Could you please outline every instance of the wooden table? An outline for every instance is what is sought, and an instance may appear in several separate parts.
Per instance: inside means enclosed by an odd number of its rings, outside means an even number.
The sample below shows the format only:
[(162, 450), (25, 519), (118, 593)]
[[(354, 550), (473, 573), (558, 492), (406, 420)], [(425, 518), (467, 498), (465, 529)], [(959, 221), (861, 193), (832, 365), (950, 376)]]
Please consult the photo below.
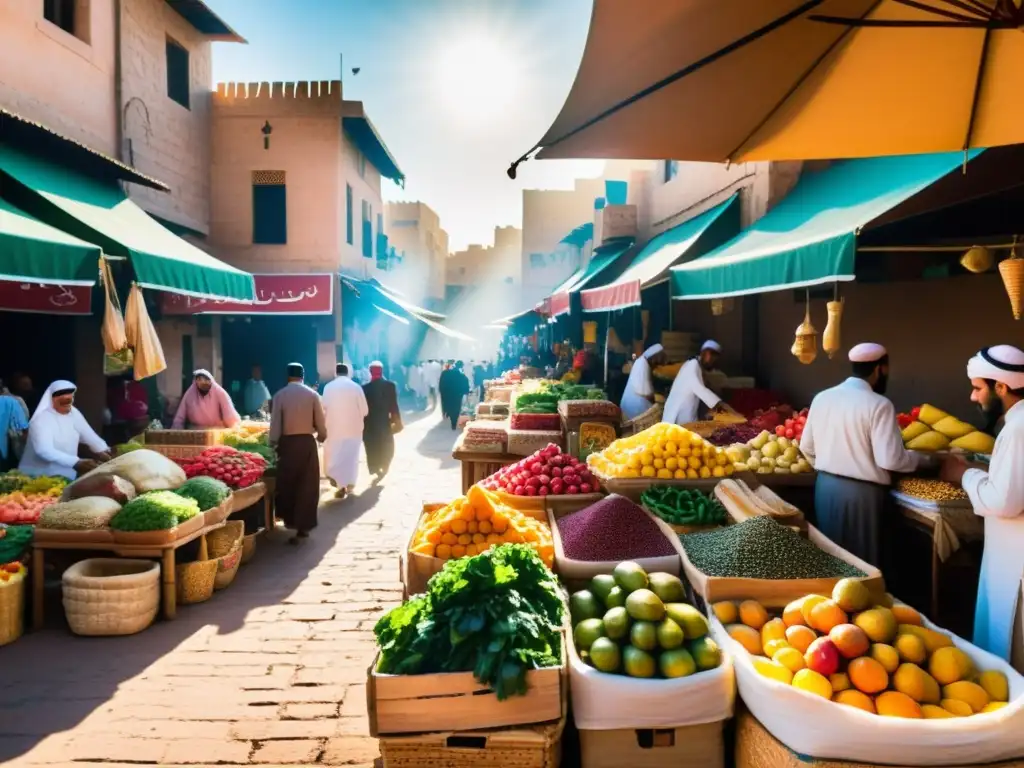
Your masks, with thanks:
[(455, 450), (452, 454), (453, 458), (461, 462), (462, 472), (462, 493), (465, 494), (474, 484), (496, 472), (503, 467), (516, 463), (526, 457), (504, 453), (493, 454), (469, 452), (462, 450)]
[(95, 543), (48, 541), (34, 540), (31, 565), (33, 625), (34, 629), (42, 629), (45, 623), (44, 604), (45, 551), (49, 549), (111, 552), (119, 557), (132, 558), (161, 558), (163, 609), (163, 618), (172, 619), (176, 617), (176, 550), (214, 530), (224, 527), (225, 521), (201, 529), (168, 545), (125, 545), (114, 542)]

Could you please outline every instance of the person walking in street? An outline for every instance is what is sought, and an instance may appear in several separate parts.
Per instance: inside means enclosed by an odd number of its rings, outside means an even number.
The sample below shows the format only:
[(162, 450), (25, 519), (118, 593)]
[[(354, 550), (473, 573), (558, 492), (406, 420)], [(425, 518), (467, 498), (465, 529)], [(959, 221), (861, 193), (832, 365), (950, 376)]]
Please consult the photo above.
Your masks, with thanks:
[(335, 486), (337, 498), (343, 498), (353, 491), (358, 477), (359, 452), (363, 441), (364, 420), (368, 413), (368, 407), (363, 388), (350, 378), (348, 366), (342, 362), (336, 365), (337, 378), (325, 385), (323, 400), (327, 429), (329, 437), (324, 444), (326, 474)]
[(246, 384), (243, 391), (243, 410), (248, 417), (263, 411), (271, 399), (271, 395), (263, 379), (261, 366), (257, 365), (252, 366), (250, 379)]
[(406, 370), (406, 386), (413, 398), (416, 410), (422, 409), (421, 395), (423, 380), (423, 374), (421, 368), (414, 361), (410, 361)]
[(241, 419), (228, 393), (214, 379), (213, 375), (205, 369), (197, 369), (193, 375), (193, 383), (183, 396), (179, 404), (171, 427), (176, 430), (187, 429), (203, 429), (232, 428), (238, 425)]
[(275, 504), (278, 515), (295, 534), (289, 543), (298, 544), (307, 539), (311, 530), (317, 525), (317, 512), (319, 501), (320, 463), (317, 443), (326, 441), (329, 435), (320, 396), (304, 384), (304, 370), (302, 364), (292, 363), (287, 366), (287, 385), (272, 398), (269, 442), (277, 451), (278, 460)]
[(973, 637), (974, 644), (1021, 669), (1020, 645), (1013, 643), (1014, 631), (1021, 620), (1020, 590), (1024, 571), (1024, 409), (1024, 351), (1009, 345), (999, 345), (980, 350), (967, 364), (967, 372), (972, 388), (971, 398), (994, 423), (1002, 416), (1005, 423), (996, 440), (988, 468), (970, 465), (954, 453), (945, 460), (940, 477), (948, 482), (960, 484), (969, 497), (975, 514), (983, 518), (985, 533)]
[(463, 372), (464, 363), (459, 360), (454, 366), (446, 371), (439, 385), (439, 391), (443, 413), (450, 421), (452, 430), (456, 429), (462, 406), (463, 399), (470, 391), (469, 380)]
[(866, 343), (854, 346), (849, 353), (852, 375), (839, 385), (823, 391), (813, 398), (800, 444), (800, 450), (817, 472), (814, 499), (818, 527), (826, 537), (868, 563), (881, 568), (885, 520), (883, 514), (891, 484), (891, 472), (908, 473), (919, 469), (919, 456), (905, 449), (892, 402), (885, 396), (889, 372), (889, 355), (880, 344)]
[(439, 385), (442, 372), (442, 367), (441, 362), (435, 359), (431, 359), (426, 362), (424, 366), (425, 374), (430, 397), (430, 410), (434, 410), (437, 406), (439, 399)]
[(378, 483), (386, 476), (394, 455), (394, 436), (403, 428), (395, 384), (384, 377), (383, 364), (377, 360), (369, 364), (370, 382), (362, 387), (368, 409), (364, 422), (363, 439), (369, 471), (374, 475), (374, 484)]

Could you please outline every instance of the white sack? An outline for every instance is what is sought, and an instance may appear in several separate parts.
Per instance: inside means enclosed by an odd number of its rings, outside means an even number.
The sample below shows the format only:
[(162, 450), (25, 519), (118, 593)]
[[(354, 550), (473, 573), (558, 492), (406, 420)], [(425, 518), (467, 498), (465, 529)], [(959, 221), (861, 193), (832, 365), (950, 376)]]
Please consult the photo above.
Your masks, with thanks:
[(671, 679), (643, 679), (602, 672), (582, 662), (569, 636), (568, 640), (573, 717), (578, 730), (595, 730), (671, 728), (723, 721), (732, 717), (735, 697), (735, 678), (731, 658), (723, 650), (721, 666), (714, 670), (702, 671), (688, 677)]
[(763, 676), (755, 670), (748, 652), (737, 642), (731, 639), (720, 622), (712, 616), (712, 637), (733, 657), (739, 694), (750, 711), (772, 735), (796, 753), (816, 758), (889, 765), (951, 766), (984, 764), (1024, 757), (1024, 679), (1005, 662), (925, 620), (925, 626), (946, 633), (974, 662), (978, 669), (1000, 671), (1008, 677), (1011, 704), (995, 712), (967, 717), (930, 720), (883, 717), (829, 701)]

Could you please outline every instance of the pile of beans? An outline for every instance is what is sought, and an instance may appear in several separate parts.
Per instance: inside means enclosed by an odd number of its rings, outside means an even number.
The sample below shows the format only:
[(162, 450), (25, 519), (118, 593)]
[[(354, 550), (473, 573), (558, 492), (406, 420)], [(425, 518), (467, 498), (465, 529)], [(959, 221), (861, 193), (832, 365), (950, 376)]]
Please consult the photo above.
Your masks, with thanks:
[(649, 517), (642, 508), (623, 496), (613, 494), (577, 512), (558, 519), (557, 524), (564, 554), (569, 559), (589, 562), (604, 561), (619, 561), (651, 557), (671, 556), (675, 554), (675, 549), (654, 520)]
[(960, 488), (942, 480), (925, 478), (901, 478), (898, 483), (897, 490), (901, 493), (925, 500), (937, 502), (963, 501), (969, 498), (966, 492)]
[(689, 560), (698, 570), (710, 576), (748, 578), (770, 580), (846, 577), (862, 577), (866, 575), (855, 567), (819, 548), (792, 530), (777, 523), (768, 516), (758, 516), (744, 522), (709, 532), (684, 535), (680, 538)]

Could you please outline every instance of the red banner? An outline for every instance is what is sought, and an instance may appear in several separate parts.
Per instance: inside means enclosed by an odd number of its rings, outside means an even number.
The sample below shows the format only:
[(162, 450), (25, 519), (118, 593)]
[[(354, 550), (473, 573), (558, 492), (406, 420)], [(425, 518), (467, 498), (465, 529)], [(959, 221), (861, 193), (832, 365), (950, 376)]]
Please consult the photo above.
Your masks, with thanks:
[(203, 299), (171, 293), (162, 293), (162, 310), (165, 315), (222, 314), (321, 315), (330, 315), (333, 310), (333, 286), (338, 277), (332, 274), (255, 274), (255, 301), (251, 304), (228, 300)]
[(91, 303), (92, 285), (43, 285), (32, 283), (0, 280), (0, 311), (46, 314), (87, 315), (91, 314)]

